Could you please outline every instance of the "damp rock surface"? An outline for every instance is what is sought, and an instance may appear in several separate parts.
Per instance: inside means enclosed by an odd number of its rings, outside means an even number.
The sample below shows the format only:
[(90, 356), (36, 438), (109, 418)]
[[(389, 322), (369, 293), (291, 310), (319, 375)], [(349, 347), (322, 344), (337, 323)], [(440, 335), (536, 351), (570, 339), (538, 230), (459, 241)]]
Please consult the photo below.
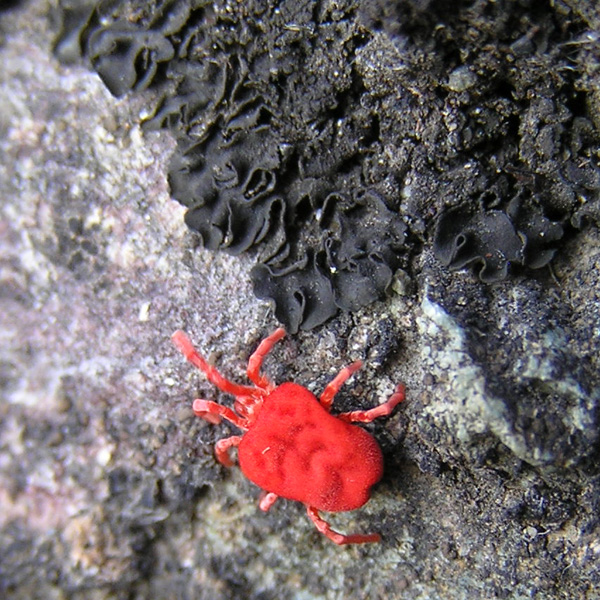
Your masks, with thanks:
[[(329, 188), (327, 172), (353, 144), (323, 128), (310, 167), (313, 187), (295, 188), (301, 174), (277, 179), (299, 150), (280, 153), (269, 128), (247, 136), (247, 155), (226, 140), (224, 122), (210, 123), (234, 89), (220, 78), (220, 65), (206, 61), (200, 80), (212, 82), (203, 100), (197, 97), (200, 152), (183, 153), (173, 115), (190, 114), (170, 70), (185, 16), (192, 2), (106, 2), (93, 57), (102, 78), (81, 61), (92, 5), (74, 0), (62, 5), (45, 1), (12, 3), (0, 15), (0, 417), (0, 596), (13, 599), (52, 598), (345, 599), (595, 598), (600, 582), (598, 560), (600, 477), (599, 470), (600, 245), (591, 183), (576, 170), (594, 168), (592, 142), (599, 121), (594, 45), (600, 26), (595, 2), (463, 2), (448, 15), (445, 2), (361, 3), (297, 3), (297, 13), (263, 16), (265, 27), (282, 32), (271, 52), (291, 75), (298, 55), (317, 61), (319, 34), (293, 24), (330, 23), (333, 31), (366, 31), (352, 61), (343, 62), (331, 89), (307, 84), (295, 93), (312, 98), (305, 113), (292, 95), (279, 133), (292, 143), (308, 139), (302, 125), (334, 102), (327, 89), (349, 90), (349, 113), (337, 108), (343, 127), (357, 98), (370, 98), (360, 115), (377, 114), (380, 126), (368, 129), (369, 151)], [(257, 507), (260, 492), (235, 469), (225, 470), (214, 460), (213, 443), (238, 431), (195, 418), (189, 405), (197, 397), (232, 405), (185, 362), (168, 340), (180, 327), (228, 378), (244, 383), (247, 356), (289, 314), (300, 330), (281, 341), (265, 361), (265, 372), (277, 382), (294, 381), (318, 394), (343, 366), (360, 359), (366, 364), (335, 397), (334, 412), (372, 408), (405, 381), (408, 397), (394, 415), (368, 426), (385, 453), (385, 475), (363, 510), (325, 516), (343, 533), (379, 531), (384, 539), (379, 545), (339, 548), (318, 534), (298, 504), (280, 500), (265, 514)], [(216, 17), (210, 35), (227, 49), (252, 44), (252, 33), (239, 30), (244, 3), (228, 3)], [(260, 282), (277, 301), (275, 316), (252, 294), (255, 269), (265, 270)], [(201, 191), (213, 180), (219, 200), (196, 206), (187, 168)], [(546, 173), (503, 169), (518, 156), (545, 162)], [(303, 225), (292, 244), (287, 219), (289, 198), (296, 198)], [(328, 78), (341, 49), (332, 43), (332, 62), (304, 64), (321, 81)], [(255, 228), (242, 226), (244, 214), (239, 189), (251, 196)], [(116, 78), (105, 56), (115, 42), (120, 54), (122, 79)], [(571, 159), (562, 144), (571, 139), (578, 184), (562, 178)], [(523, 261), (530, 247), (552, 262), (552, 270)], [(467, 129), (474, 134), (469, 152), (450, 133)], [(227, 121), (247, 132), (267, 118), (259, 112), (255, 120)], [(495, 84), (512, 73), (523, 93)], [(201, 228), (200, 237), (186, 232), (185, 211)], [(267, 259), (287, 243), (291, 254), (280, 263)], [(70, 34), (65, 38), (59, 17), (69, 7)], [(561, 102), (584, 121), (552, 112)], [(491, 189), (485, 209), (469, 200)], [(359, 72), (366, 91), (345, 85)], [(489, 69), (483, 75), (471, 64), (478, 56)], [(249, 169), (258, 148), (262, 171)], [(217, 3), (196, 5), (216, 15)], [(513, 53), (520, 69), (506, 70)], [(162, 113), (156, 128), (141, 127)], [(189, 48), (206, 48), (191, 36)], [(495, 155), (499, 171), (484, 159)], [(494, 105), (490, 89), (504, 98)], [(211, 154), (210, 167), (197, 162)]]

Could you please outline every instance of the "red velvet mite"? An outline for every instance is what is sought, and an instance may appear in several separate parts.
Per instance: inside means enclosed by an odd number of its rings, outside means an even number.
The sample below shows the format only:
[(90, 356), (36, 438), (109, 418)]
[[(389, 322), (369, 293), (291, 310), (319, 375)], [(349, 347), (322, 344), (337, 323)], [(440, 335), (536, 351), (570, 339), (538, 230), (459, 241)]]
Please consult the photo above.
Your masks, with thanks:
[(196, 399), (193, 404), (193, 413), (213, 424), (219, 424), (224, 417), (245, 433), (218, 440), (215, 449), (216, 458), (225, 466), (233, 466), (229, 451), (231, 447), (238, 447), (238, 462), (244, 475), (263, 490), (259, 505), (266, 512), (279, 496), (304, 503), (310, 518), (320, 532), (338, 545), (381, 541), (377, 533), (345, 535), (337, 532), (319, 515), (319, 511), (339, 512), (357, 509), (368, 501), (371, 487), (381, 479), (383, 472), (383, 458), (379, 445), (371, 435), (351, 422), (368, 423), (379, 417), (389, 415), (405, 397), (404, 384), (398, 385), (393, 395), (384, 403), (370, 410), (348, 412), (335, 415), (329, 414), (334, 397), (344, 383), (362, 364), (359, 360), (342, 369), (325, 388), (319, 399), (305, 387), (289, 382), (277, 386), (259, 371), (263, 360), (277, 342), (285, 336), (285, 329), (279, 328), (261, 342), (248, 361), (247, 375), (254, 386), (239, 385), (226, 379), (198, 353), (185, 333), (177, 330), (171, 339), (188, 361), (201, 370), (212, 384), (235, 397), (234, 409), (206, 400)]

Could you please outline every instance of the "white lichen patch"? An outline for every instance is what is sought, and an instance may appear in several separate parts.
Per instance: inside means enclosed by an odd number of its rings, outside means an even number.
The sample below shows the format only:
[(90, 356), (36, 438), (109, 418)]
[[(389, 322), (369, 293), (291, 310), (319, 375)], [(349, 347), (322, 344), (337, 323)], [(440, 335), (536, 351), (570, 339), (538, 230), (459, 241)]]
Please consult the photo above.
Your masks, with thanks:
[(546, 385), (549, 391), (558, 396), (567, 396), (571, 403), (567, 411), (562, 414), (562, 419), (573, 430), (585, 431), (594, 426), (593, 410), (600, 397), (600, 390), (596, 389), (591, 394), (587, 394), (580, 384), (570, 373), (566, 373), (561, 376), (557, 371), (556, 365), (560, 359), (559, 353), (568, 346), (569, 339), (562, 331), (555, 329), (549, 329), (541, 335), (542, 343), (529, 345), (523, 349), (522, 358), (515, 361), (513, 370), (514, 374), (522, 379), (530, 379)]
[(421, 353), (429, 371), (439, 383), (437, 392), (430, 403), (424, 408), (425, 412), (444, 429), (450, 429), (457, 439), (466, 444), (472, 443), (475, 436), (486, 433), (492, 433), (520, 458), (534, 464), (546, 462), (553, 458), (549, 452), (541, 452), (536, 448), (532, 450), (522, 434), (513, 427), (510, 414), (504, 401), (490, 393), (486, 388), (485, 376), (482, 370), (472, 359), (468, 353), (464, 331), (452, 317), (425, 295), (421, 304), (421, 314), (416, 318), (422, 344)]

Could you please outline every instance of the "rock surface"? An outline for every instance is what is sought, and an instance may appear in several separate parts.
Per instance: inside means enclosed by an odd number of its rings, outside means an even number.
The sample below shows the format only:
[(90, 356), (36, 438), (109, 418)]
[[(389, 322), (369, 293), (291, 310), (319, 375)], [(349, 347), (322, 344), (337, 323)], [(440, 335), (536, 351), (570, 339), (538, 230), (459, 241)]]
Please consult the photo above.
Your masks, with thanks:
[[(159, 98), (152, 89), (114, 99), (97, 76), (81, 65), (61, 66), (51, 51), (59, 30), (52, 1), (20, 2), (0, 13), (0, 338), (0, 596), (13, 599), (50, 598), (338, 599), (597, 598), (600, 584), (600, 493), (598, 428), (600, 333), (600, 235), (592, 217), (583, 217), (578, 235), (569, 234), (553, 261), (553, 269), (515, 275), (491, 285), (482, 284), (476, 272), (447, 270), (427, 243), (394, 278), (387, 298), (351, 313), (344, 312), (320, 328), (287, 337), (266, 361), (266, 371), (277, 381), (293, 380), (319, 392), (342, 365), (361, 358), (367, 364), (336, 398), (338, 411), (373, 406), (388, 396), (398, 381), (406, 381), (409, 398), (396, 414), (369, 427), (380, 442), (386, 459), (386, 475), (362, 510), (328, 517), (341, 531), (381, 531), (384, 539), (380, 545), (338, 548), (316, 533), (300, 505), (280, 500), (266, 515), (257, 508), (258, 490), (235, 469), (225, 470), (213, 460), (212, 445), (234, 429), (212, 426), (192, 416), (192, 398), (224, 399), (172, 349), (169, 339), (174, 329), (187, 329), (197, 345), (231, 378), (243, 380), (245, 361), (259, 339), (278, 324), (268, 308), (251, 294), (252, 256), (231, 256), (202, 249), (183, 223), (184, 208), (170, 198), (167, 173), (176, 142), (165, 132), (141, 132), (141, 117)], [(555, 12), (590, 26), (571, 42), (575, 53), (588, 52), (585, 111), (597, 138), (600, 80), (592, 59), (598, 55), (600, 20), (595, 2), (552, 2)], [(374, 87), (389, 84), (376, 75), (396, 51), (390, 41), (396, 33), (383, 27), (361, 59)], [(477, 84), (468, 72), (439, 73), (458, 94)], [(538, 16), (549, 8), (544, 2), (520, 1), (520, 9)], [(403, 5), (418, 13), (437, 3), (412, 0)], [(417, 39), (405, 43), (418, 50)]]
[(423, 246), (432, 246), (439, 261), (450, 269), (474, 268), (482, 282), (493, 283), (517, 272), (530, 273), (549, 264), (570, 235), (600, 216), (600, 183), (596, 76), (600, 59), (593, 18), (561, 3), (545, 10), (535, 1), (460, 2), (457, 8), (440, 2), (374, 0), (322, 2), (298, 0), (227, 2), (198, 0), (90, 2), (86, 0), (64, 0), (63, 20), (55, 52), (63, 61), (86, 60), (115, 96), (152, 89), (160, 98), (145, 111), (144, 129), (169, 129), (177, 143), (169, 168), (170, 194), (188, 208), (184, 219), (206, 247), (235, 255), (252, 250), (258, 262), (252, 274), (256, 296), (273, 301), (276, 315), (291, 333), (320, 326), (341, 310), (354, 311), (384, 298), (397, 268), (409, 269)]

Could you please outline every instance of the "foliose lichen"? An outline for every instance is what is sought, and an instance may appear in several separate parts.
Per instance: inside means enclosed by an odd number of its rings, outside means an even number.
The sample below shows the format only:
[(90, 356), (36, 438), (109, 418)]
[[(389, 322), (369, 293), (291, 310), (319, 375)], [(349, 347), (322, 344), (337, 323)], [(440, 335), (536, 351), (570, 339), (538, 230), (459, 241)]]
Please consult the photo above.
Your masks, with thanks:
[[(590, 60), (600, 62), (600, 53), (583, 44), (569, 48), (566, 44), (587, 25), (579, 14), (549, 15), (522, 3), (497, 2), (487, 10), (462, 1), (458, 10), (417, 0), (399, 3), (376, 0), (362, 2), (254, 1), (239, 3), (186, 0), (157, 1), (123, 0), (93, 3), (64, 2), (63, 27), (56, 46), (56, 55), (69, 62), (83, 54), (115, 96), (152, 87), (160, 92), (160, 99), (144, 129), (169, 128), (178, 142), (168, 174), (173, 197), (187, 207), (186, 221), (207, 248), (237, 254), (251, 250), (258, 260), (252, 274), (256, 295), (274, 300), (276, 316), (291, 330), (316, 327), (341, 310), (354, 311), (385, 295), (397, 268), (411, 269), (421, 249), (431, 247), (440, 262), (452, 270), (474, 265), (482, 282), (505, 279), (513, 268), (539, 269), (550, 262), (566, 234), (598, 219), (600, 200), (599, 138), (595, 122), (600, 120), (585, 107), (585, 94), (595, 89), (588, 66)], [(465, 31), (460, 10), (475, 11), (480, 30)], [(486, 43), (492, 25), (504, 46)]]

